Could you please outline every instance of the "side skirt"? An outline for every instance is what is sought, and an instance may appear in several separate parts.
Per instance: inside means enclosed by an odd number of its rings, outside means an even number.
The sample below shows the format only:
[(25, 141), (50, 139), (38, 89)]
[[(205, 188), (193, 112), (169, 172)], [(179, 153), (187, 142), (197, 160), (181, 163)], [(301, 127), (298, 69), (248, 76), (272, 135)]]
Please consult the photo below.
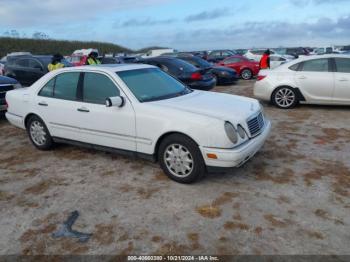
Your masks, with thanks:
[(125, 156), (135, 158), (139, 158), (152, 162), (156, 162), (156, 159), (154, 155), (151, 155), (137, 152), (119, 149), (108, 147), (92, 144), (76, 141), (62, 138), (54, 137), (53, 136), (53, 141), (57, 143), (69, 144), (75, 146), (91, 149), (93, 149), (109, 153), (122, 155)]

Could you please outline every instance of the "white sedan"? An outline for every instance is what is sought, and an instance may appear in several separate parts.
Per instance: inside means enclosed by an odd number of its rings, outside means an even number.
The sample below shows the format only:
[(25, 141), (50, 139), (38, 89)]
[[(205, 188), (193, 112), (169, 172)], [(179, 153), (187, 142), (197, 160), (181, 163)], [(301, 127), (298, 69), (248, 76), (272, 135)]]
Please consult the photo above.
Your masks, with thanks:
[(27, 130), (30, 140), (38, 149), (49, 150), (55, 142), (67, 143), (152, 159), (159, 162), (163, 170), (171, 179), (183, 183), (191, 183), (203, 175), (207, 170), (240, 166), (250, 159), (262, 146), (270, 131), (270, 122), (264, 116), (261, 106), (257, 100), (225, 94), (191, 90), (183, 84), (154, 66), (152, 65), (124, 65), (79, 67), (60, 69), (47, 74), (30, 87), (8, 92), (6, 96), (8, 107), (7, 118), (13, 125)]
[(277, 54), (273, 54), (275, 55), (270, 55), (270, 68), (273, 69), (277, 68), (278, 67), (283, 64), (287, 63), (295, 59), (294, 58), (294, 57), (286, 55), (286, 56), (279, 55)]
[(254, 87), (254, 96), (263, 100), (270, 101), (275, 105), (280, 108), (286, 109), (295, 107), (299, 103), (315, 104), (334, 105), (350, 105), (350, 60), (349, 56), (343, 55), (329, 55), (304, 57), (285, 64), (273, 70), (261, 70), (257, 78), (257, 81)]

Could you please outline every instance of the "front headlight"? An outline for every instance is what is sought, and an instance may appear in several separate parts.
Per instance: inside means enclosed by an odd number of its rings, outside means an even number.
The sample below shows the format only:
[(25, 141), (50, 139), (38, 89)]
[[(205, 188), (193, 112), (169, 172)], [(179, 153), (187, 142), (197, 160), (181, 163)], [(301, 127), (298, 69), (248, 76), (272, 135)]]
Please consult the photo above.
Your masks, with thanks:
[(241, 125), (238, 125), (237, 130), (238, 133), (241, 138), (241, 139), (245, 139), (246, 135), (246, 133), (244, 129)]
[(16, 89), (22, 88), (22, 85), (19, 83), (18, 83), (13, 86), (15, 90)]
[(225, 122), (224, 128), (225, 126), (225, 131), (228, 137), (232, 143), (236, 144), (238, 141), (238, 134), (234, 126), (229, 122)]

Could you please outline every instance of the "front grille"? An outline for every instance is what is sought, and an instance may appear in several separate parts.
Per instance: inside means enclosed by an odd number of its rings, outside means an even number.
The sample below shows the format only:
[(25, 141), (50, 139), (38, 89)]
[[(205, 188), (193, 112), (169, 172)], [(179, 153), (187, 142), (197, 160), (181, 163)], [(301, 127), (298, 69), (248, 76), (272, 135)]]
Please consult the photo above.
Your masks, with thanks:
[(0, 84), (0, 98), (5, 98), (7, 90), (8, 91), (10, 91), (14, 89), (15, 88), (11, 85), (1, 86)]
[(249, 119), (247, 122), (247, 123), (251, 137), (254, 137), (260, 134), (261, 133), (263, 129), (265, 124), (263, 115), (261, 112), (256, 116), (254, 117)]

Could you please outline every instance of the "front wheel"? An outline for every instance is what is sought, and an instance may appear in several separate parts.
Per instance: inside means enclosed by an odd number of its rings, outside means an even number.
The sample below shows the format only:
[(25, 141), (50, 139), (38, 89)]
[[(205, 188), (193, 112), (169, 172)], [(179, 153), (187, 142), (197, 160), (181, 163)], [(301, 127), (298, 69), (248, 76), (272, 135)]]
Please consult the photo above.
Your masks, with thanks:
[(205, 164), (201, 153), (197, 144), (191, 139), (183, 135), (178, 134), (174, 134), (165, 138), (161, 143), (158, 153), (158, 158), (161, 167), (168, 177), (173, 180), (177, 182), (187, 184), (192, 183), (202, 177), (205, 173)]
[(27, 128), (27, 132), (31, 141), (35, 147), (41, 150), (47, 150), (51, 149), (53, 145), (53, 141), (51, 136), (45, 124), (42, 119), (37, 116), (31, 116), (29, 120), (28, 121)]
[(285, 109), (289, 109), (295, 107), (298, 103), (298, 101), (296, 93), (293, 88), (287, 87), (280, 87), (275, 90), (272, 95), (272, 100), (273, 104), (280, 108)]
[(253, 75), (253, 72), (249, 69), (244, 69), (241, 73), (241, 75), (242, 79), (247, 80), (248, 80), (252, 79)]

